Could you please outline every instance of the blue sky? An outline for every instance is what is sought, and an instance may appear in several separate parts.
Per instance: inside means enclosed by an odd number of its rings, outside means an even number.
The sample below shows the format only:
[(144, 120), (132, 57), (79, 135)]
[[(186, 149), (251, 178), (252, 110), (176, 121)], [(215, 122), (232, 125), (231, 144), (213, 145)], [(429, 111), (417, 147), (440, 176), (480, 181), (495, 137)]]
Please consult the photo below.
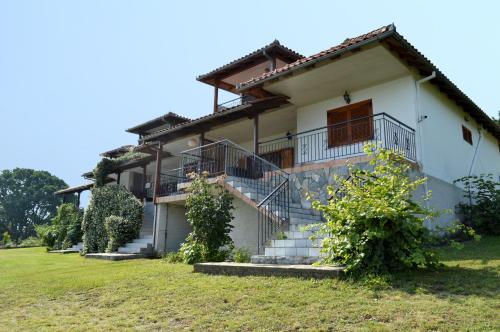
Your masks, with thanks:
[(0, 170), (21, 167), (47, 170), (63, 179), (70, 185), (83, 184), (82, 173), (92, 169), (99, 159), (98, 153), (125, 144), (136, 144), (136, 136), (124, 132), (127, 128), (170, 111), (189, 117), (197, 117), (211, 112), (213, 88), (196, 81), (196, 77), (277, 39), (287, 46), (305, 55), (325, 49), (344, 40), (394, 22), (398, 31), (438, 66), (449, 78), (490, 115), (496, 115), (500, 107), (500, 22), (497, 15), (500, 11), (499, 1), (427, 1), (251, 1), (89, 1), (0, 0), (0, 146), (2, 151)]

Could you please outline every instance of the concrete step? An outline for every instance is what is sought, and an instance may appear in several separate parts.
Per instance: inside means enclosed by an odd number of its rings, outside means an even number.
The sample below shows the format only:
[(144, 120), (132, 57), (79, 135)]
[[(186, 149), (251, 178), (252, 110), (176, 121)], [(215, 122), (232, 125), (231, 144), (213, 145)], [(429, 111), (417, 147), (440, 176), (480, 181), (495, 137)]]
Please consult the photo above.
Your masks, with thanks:
[(281, 265), (298, 265), (296, 264), (310, 265), (318, 261), (320, 257), (306, 256), (273, 256), (255, 255), (251, 257), (251, 262), (254, 264), (272, 264), (280, 266)]
[(80, 242), (74, 245), (70, 248), (68, 249), (79, 251), (83, 250), (83, 242)]
[(146, 244), (152, 244), (153, 242), (153, 238), (151, 235), (151, 237), (135, 239), (131, 242), (133, 243), (144, 244), (148, 245)]
[(319, 239), (312, 240), (310, 239), (285, 239), (281, 240), (271, 240), (271, 242), (269, 246), (266, 247), (273, 248), (300, 248), (304, 247), (308, 248), (317, 247), (321, 244), (321, 240)]
[[(290, 224), (289, 227), (289, 231), (296, 232), (294, 231), (300, 232), (304, 230), (304, 226), (305, 227), (309, 225), (313, 225), (310, 223), (300, 223), (298, 224)], [(311, 230), (313, 231), (318, 229), (318, 227), (317, 226), (313, 226), (313, 228), (309, 230), (311, 231)]]
[[(287, 240), (288, 239), (308, 239), (315, 234), (311, 231), (285, 231), (284, 234)], [(320, 238), (324, 238), (322, 237), (317, 237)]]
[(90, 258), (115, 261), (124, 260), (126, 260), (144, 258), (144, 256), (140, 254), (128, 253), (90, 253), (85, 255), (85, 258)]
[(283, 247), (279, 248), (266, 247), (265, 250), (264, 256), (290, 256), (313, 257), (319, 257), (320, 251), (320, 247), (314, 248), (310, 247), (288, 248)]
[[(303, 278), (315, 278), (319, 279), (339, 277), (343, 272), (343, 267), (325, 266), (312, 266), (310, 260), (304, 260), (306, 263), (285, 263), (279, 263), (281, 257), (279, 257), (269, 264), (264, 263), (260, 264), (248, 263), (230, 263), (226, 262), (218, 263), (200, 263), (194, 264), (194, 272), (218, 275), (225, 275), (248, 276), (252, 275), (265, 276), (296, 277)], [(257, 256), (253, 256), (252, 260)]]
[(290, 217), (290, 225), (300, 225), (311, 224), (322, 223), (322, 220), (320, 219), (299, 218), (296, 217)]
[(300, 213), (291, 212), (289, 213), (290, 217), (298, 219), (303, 219), (316, 221), (320, 221), (322, 220), (321, 216), (309, 214), (306, 214)]

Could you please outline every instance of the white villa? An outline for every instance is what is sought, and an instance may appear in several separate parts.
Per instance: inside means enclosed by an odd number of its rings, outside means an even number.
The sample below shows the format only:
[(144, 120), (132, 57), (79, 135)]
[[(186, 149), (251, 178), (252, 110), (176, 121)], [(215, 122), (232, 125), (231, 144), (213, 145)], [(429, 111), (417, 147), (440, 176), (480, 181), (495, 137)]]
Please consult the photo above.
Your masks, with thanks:
[[(193, 119), (169, 113), (126, 130), (138, 136), (138, 146), (126, 146), (103, 153), (106, 157), (115, 158), (129, 151), (146, 152), (147, 157), (127, 162), (116, 169), (109, 179), (124, 186), (145, 202), (146, 210), (141, 238), (120, 248), (118, 252), (145, 253), (152, 250), (158, 253), (178, 250), (190, 230), (185, 214), (187, 173), (207, 171), (211, 180), (223, 184), (234, 197), (234, 227), (231, 234), (236, 247), (244, 247), (254, 254), (253, 262), (278, 263), (308, 263), (318, 258), (319, 250), (307, 232), (301, 231), (303, 225), (322, 221), (321, 215), (311, 209), (305, 194), (312, 191), (322, 200), (327, 200), (326, 186), (332, 181), (332, 174), (346, 174), (346, 162), (367, 164), (367, 158), (362, 149), (365, 142), (379, 142), (383, 147), (400, 151), (415, 167), (416, 171), (428, 177), (426, 188), (434, 193), (430, 204), (437, 209), (454, 209), (464, 193), (452, 181), (464, 176), (491, 172), (495, 178), (500, 178), (500, 127), (397, 31), (393, 24), (348, 40), (312, 56), (303, 56), (276, 41), (234, 61), (198, 77), (198, 81), (214, 86), (214, 102), (209, 115)], [(219, 88), (235, 94), (236, 99), (221, 104), (218, 97)], [(87, 185), (63, 190), (60, 194), (80, 192), (91, 186)], [(442, 217), (442, 224), (457, 218), (453, 213)], [(287, 239), (276, 239), (277, 233), (283, 231)], [(92, 178), (92, 173), (85, 173), (85, 177)]]

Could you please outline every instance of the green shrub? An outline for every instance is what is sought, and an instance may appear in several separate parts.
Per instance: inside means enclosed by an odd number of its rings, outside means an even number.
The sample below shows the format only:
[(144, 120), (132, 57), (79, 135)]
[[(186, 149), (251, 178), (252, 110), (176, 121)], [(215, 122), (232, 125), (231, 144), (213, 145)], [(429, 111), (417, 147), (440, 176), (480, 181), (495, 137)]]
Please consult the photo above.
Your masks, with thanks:
[(182, 255), (178, 252), (170, 252), (166, 254), (165, 254), (162, 259), (167, 263), (175, 264), (178, 263), (182, 263), (183, 261), (184, 260)]
[(218, 184), (210, 185), (207, 180), (206, 173), (200, 176), (196, 174), (191, 174), (192, 183), (189, 189), (189, 194), (186, 200), (187, 218), (193, 229), (181, 247), (180, 251), (183, 256), (186, 263), (192, 264), (197, 262), (210, 261), (224, 261), (231, 253), (233, 242), (229, 234), (232, 228), (231, 222), (233, 218), (232, 211), (233, 207), (232, 198), (228, 191)]
[[(82, 225), (84, 242), (85, 253), (99, 252), (103, 252), (107, 251), (109, 238), (106, 230), (105, 223), (106, 218), (112, 216), (122, 217), (130, 222), (134, 225), (142, 225), (143, 211), (142, 203), (131, 193), (123, 187), (115, 185), (107, 185), (103, 187), (93, 188), (91, 191), (91, 199), (88, 206), (85, 211)], [(140, 226), (136, 228), (135, 237), (139, 236)]]
[(277, 233), (276, 238), (278, 240), (283, 240), (287, 239), (287, 237), (285, 233), (286, 232), (281, 231)]
[[(371, 170), (355, 169), (351, 164), (348, 178), (333, 177), (335, 185), (329, 187), (328, 192), (332, 197), (326, 205), (317, 200), (312, 203), (313, 207), (323, 213), (327, 223), (320, 224), (318, 234), (326, 237), (322, 242), (322, 263), (344, 265), (348, 273), (355, 274), (382, 273), (395, 270), (422, 267), (432, 267), (438, 264), (437, 256), (429, 248), (432, 238), (423, 221), (433, 219), (437, 214), (423, 206), (412, 197), (415, 190), (427, 180), (425, 178), (411, 179), (409, 175), (410, 167), (402, 156), (389, 150), (379, 149), (374, 145), (366, 145), (364, 149), (367, 154), (373, 157), (370, 162)], [(430, 198), (430, 193), (425, 193), (424, 201)]]
[(462, 217), (462, 221), (465, 225), (474, 229), (478, 234), (491, 235), (500, 235), (500, 183), (494, 181), (491, 174), (485, 175), (483, 174), (478, 176), (469, 176), (456, 180), (455, 183), (459, 183), (463, 185), (465, 194), (463, 195), (468, 203), (462, 203), (458, 204), (458, 210)]
[(41, 244), (49, 249), (53, 248), (57, 238), (57, 233), (54, 226), (46, 224), (41, 224), (43, 225), (36, 225), (35, 228), (37, 235), (37, 236), (40, 240)]
[(73, 203), (63, 203), (57, 207), (56, 215), (52, 218), (51, 223), (53, 236), (55, 237), (54, 241), (51, 247), (53, 249), (65, 249), (81, 241), (82, 236), (81, 225), (82, 213)]
[(41, 240), (37, 237), (31, 236), (21, 241), (20, 245), (18, 246), (23, 247), (37, 247), (42, 245)]
[(10, 235), (7, 230), (3, 234), (2, 240), (2, 244), (5, 246), (11, 243), (12, 242), (11, 239)]
[(116, 167), (123, 163), (133, 160), (139, 159), (148, 156), (144, 153), (130, 151), (119, 157), (115, 158), (108, 158), (106, 157), (99, 161), (95, 168), (94, 167), (93, 173), (95, 181), (95, 187), (103, 187), (106, 183), (106, 179), (109, 174), (113, 173)]
[(137, 237), (139, 233), (142, 224), (142, 220), (136, 220), (132, 221), (124, 218), (113, 215), (105, 218), (105, 225), (106, 231), (108, 235), (109, 240), (108, 241), (107, 252), (114, 252), (121, 246)]
[(247, 263), (251, 262), (251, 255), (247, 248), (237, 248), (233, 250), (233, 258), (234, 262), (239, 263)]

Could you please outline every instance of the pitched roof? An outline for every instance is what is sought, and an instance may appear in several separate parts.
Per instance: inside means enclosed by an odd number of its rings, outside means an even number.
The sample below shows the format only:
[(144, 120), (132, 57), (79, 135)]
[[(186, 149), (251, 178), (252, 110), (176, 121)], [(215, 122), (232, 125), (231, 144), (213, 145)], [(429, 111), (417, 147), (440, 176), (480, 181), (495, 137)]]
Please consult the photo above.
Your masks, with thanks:
[(141, 134), (149, 130), (153, 129), (162, 125), (169, 122), (173, 122), (174, 125), (181, 123), (190, 121), (190, 119), (186, 117), (177, 114), (173, 112), (169, 112), (163, 115), (130, 128), (125, 131), (132, 133)]
[(282, 45), (278, 40), (274, 40), (273, 42), (248, 54), (229, 63), (197, 77), (197, 80), (204, 82), (214, 76), (219, 75), (225, 75), (235, 69), (239, 67), (256, 61), (257, 58), (261, 58), (265, 59), (263, 52), (273, 52), (278, 55), (285, 60), (292, 62), (296, 60), (304, 57), (304, 56)]
[(363, 46), (374, 43), (383, 42), (403, 60), (407, 62), (409, 66), (415, 67), (423, 77), (435, 72), (437, 76), (429, 82), (435, 85), (445, 94), (474, 118), (489, 131), (500, 141), (500, 126), (492, 119), (464, 93), (449, 79), (428, 59), (406, 40), (403, 36), (396, 32), (396, 27), (392, 24), (372, 31), (354, 38), (349, 38), (340, 44), (318, 53), (301, 59), (241, 83), (236, 87), (240, 91), (244, 91), (258, 85), (261, 85), (268, 81), (277, 79), (283, 75), (292, 73), (300, 69), (308, 67), (322, 61), (339, 57), (346, 52), (358, 49)]
[(94, 186), (94, 185), (93, 181), (92, 183), (89, 183), (77, 186), (70, 187), (56, 191), (55, 193), (54, 191), (54, 195), (61, 195), (75, 193), (81, 192), (87, 190), (88, 190)]
[(172, 134), (175, 135), (174, 133), (191, 134), (195, 132), (200, 128), (212, 125), (216, 122), (221, 121), (230, 121), (247, 116), (249, 112), (256, 112), (276, 108), (288, 103), (285, 96), (274, 96), (255, 100), (241, 105), (240, 105), (213, 113), (167, 128), (156, 131), (153, 133), (142, 137), (141, 144), (158, 139), (167, 137)]
[(134, 145), (123, 145), (123, 146), (107, 151), (101, 153), (100, 156), (105, 157), (111, 158), (115, 158), (126, 153), (131, 151), (134, 149)]
[(288, 72), (295, 68), (299, 67), (301, 65), (306, 64), (314, 60), (317, 60), (330, 55), (335, 52), (346, 49), (350, 46), (358, 44), (364, 41), (372, 39), (391, 31), (395, 31), (395, 25), (388, 25), (365, 34), (358, 36), (354, 38), (349, 38), (345, 39), (343, 43), (340, 44), (310, 56), (304, 57), (274, 70), (263, 74), (257, 77), (251, 79), (245, 82), (240, 83), (238, 87), (242, 89), (250, 85), (254, 85), (255, 83), (263, 81), (272, 77), (276, 76), (281, 73)]

